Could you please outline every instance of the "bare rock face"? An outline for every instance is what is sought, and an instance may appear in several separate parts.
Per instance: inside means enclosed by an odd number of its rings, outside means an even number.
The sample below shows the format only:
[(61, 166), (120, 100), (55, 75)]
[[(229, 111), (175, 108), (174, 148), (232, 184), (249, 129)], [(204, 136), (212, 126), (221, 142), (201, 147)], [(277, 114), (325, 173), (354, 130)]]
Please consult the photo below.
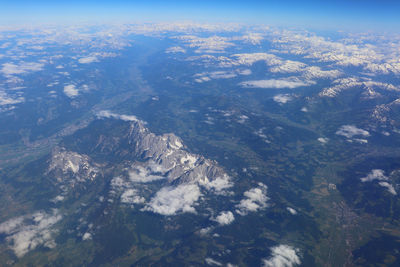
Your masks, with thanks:
[(217, 162), (207, 159), (202, 156), (190, 153), (186, 149), (181, 139), (173, 134), (156, 135), (152, 133), (140, 122), (131, 122), (129, 133), (129, 141), (136, 155), (139, 155), (144, 162), (132, 165), (132, 172), (141, 173), (137, 171), (138, 167), (145, 168), (146, 172), (144, 174), (142, 181), (146, 181), (146, 176), (151, 180), (157, 175), (167, 178), (169, 183), (175, 184), (190, 183), (198, 183), (207, 184), (216, 179), (228, 179), (227, 174), (218, 166)]
[(376, 122), (381, 125), (385, 125), (390, 126), (399, 127), (400, 125), (396, 119), (392, 119), (396, 117), (395, 115), (400, 109), (400, 98), (397, 99), (387, 104), (384, 104), (376, 106), (371, 115), (371, 118)]
[(99, 165), (95, 163), (86, 155), (82, 155), (75, 152), (69, 151), (64, 148), (56, 147), (52, 152), (51, 157), (49, 161), (49, 165), (46, 173), (52, 180), (56, 184), (65, 187), (74, 187), (78, 184), (86, 182), (95, 180), (100, 172)]
[(95, 156), (99, 152), (110, 160), (118, 159), (118, 162), (105, 162), (98, 164), (90, 157), (82, 153), (73, 152), (61, 147), (56, 148), (52, 153), (48, 169), (46, 173), (57, 184), (69, 188), (96, 179), (100, 173), (118, 168), (125, 170), (124, 180), (130, 184), (147, 183), (157, 180), (164, 180), (164, 183), (171, 185), (190, 184), (197, 184), (209, 189), (219, 191), (231, 186), (228, 175), (224, 171), (215, 161), (207, 159), (200, 155), (190, 153), (184, 145), (182, 140), (173, 134), (156, 135), (148, 130), (142, 121), (135, 121), (125, 122), (122, 128), (115, 131), (107, 131), (108, 135), (102, 132), (86, 138), (91, 140), (92, 147), (88, 147), (89, 155)]

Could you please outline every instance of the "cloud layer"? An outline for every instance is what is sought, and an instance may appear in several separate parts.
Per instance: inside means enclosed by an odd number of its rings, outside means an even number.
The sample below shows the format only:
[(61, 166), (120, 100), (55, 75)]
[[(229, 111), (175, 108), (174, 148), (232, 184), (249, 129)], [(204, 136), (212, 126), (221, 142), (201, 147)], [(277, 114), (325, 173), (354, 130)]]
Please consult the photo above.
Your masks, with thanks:
[(285, 79), (278, 79), (260, 80), (256, 80), (241, 82), (239, 85), (245, 88), (262, 88), (277, 89), (281, 89), (286, 88), (293, 89), (299, 87), (304, 87), (309, 86), (315, 84), (315, 82), (311, 81), (304, 81), (300, 80), (297, 78), (287, 78)]
[(100, 118), (110, 118), (119, 119), (125, 121), (140, 121), (136, 116), (130, 115), (117, 114), (107, 110), (103, 110), (99, 112), (98, 111), (97, 116)]
[(5, 75), (10, 75), (21, 74), (43, 70), (44, 65), (43, 63), (27, 62), (20, 62), (19, 64), (9, 63), (4, 63), (0, 71), (2, 73)]
[(344, 136), (348, 138), (352, 138), (354, 136), (361, 136), (366, 137), (370, 136), (370, 133), (368, 131), (355, 127), (357, 126), (351, 125), (343, 125), (337, 130), (336, 134)]
[(40, 211), (29, 215), (14, 218), (0, 224), (0, 233), (6, 235), (6, 240), (9, 244), (10, 247), (18, 257), (22, 257), (28, 252), (34, 249), (40, 245), (50, 248), (52, 248), (56, 246), (52, 235), (57, 231), (51, 228), (63, 217), (55, 211), (51, 214)]

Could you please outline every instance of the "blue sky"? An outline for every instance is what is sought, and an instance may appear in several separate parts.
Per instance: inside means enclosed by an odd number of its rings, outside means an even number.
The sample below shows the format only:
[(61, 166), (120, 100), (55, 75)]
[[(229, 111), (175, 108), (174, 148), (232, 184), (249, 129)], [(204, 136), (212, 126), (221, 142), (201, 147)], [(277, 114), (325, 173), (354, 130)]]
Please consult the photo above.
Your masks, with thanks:
[(188, 0), (184, 1), (180, 0), (167, 1), (155, 0), (130, 1), (126, 0), (115, 0), (111, 1), (101, 0), (51, 0), (29, 0), (0, 0), (0, 24), (34, 22), (83, 21), (177, 21), (186, 20), (220, 22), (242, 22), (270, 24), (335, 28), (349, 27), (367, 29), (395, 29), (400, 28), (400, 1), (386, 0), (327, 0), (323, 1), (311, 0), (248, 0), (244, 1), (234, 0)]

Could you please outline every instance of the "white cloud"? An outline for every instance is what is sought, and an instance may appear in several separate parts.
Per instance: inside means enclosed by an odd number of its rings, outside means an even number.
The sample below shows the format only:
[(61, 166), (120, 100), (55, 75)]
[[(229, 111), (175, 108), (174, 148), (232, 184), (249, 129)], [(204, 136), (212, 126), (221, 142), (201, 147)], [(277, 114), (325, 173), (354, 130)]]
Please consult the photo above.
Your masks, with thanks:
[(354, 136), (362, 136), (366, 137), (370, 136), (370, 133), (368, 131), (358, 128), (353, 125), (342, 125), (336, 133), (337, 135), (341, 135), (347, 137), (347, 138), (351, 138)]
[(264, 142), (269, 143), (271, 142), (268, 140), (268, 136), (264, 133), (265, 129), (265, 127), (264, 127), (260, 129), (259, 130), (254, 132), (254, 134), (258, 136), (264, 140)]
[(194, 184), (183, 184), (176, 187), (170, 187), (172, 186), (165, 187), (160, 190), (156, 194), (146, 206), (144, 209), (150, 211), (164, 215), (174, 215), (180, 212), (189, 212), (193, 213), (196, 212), (193, 206), (198, 200), (201, 195), (200, 191), (198, 186)]
[(65, 198), (65, 196), (61, 195), (59, 195), (57, 196), (51, 200), (51, 201), (55, 203), (62, 202)]
[(1, 72), (5, 75), (10, 76), (8, 75), (21, 74), (37, 71), (43, 70), (44, 65), (43, 63), (25, 62), (21, 62), (21, 63), (17, 65), (12, 63), (4, 63), (0, 71)]
[(239, 121), (237, 122), (243, 124), (250, 118), (248, 116), (244, 115), (239, 115), (239, 117), (237, 121)]
[(397, 193), (392, 185), (387, 182), (388, 180), (389, 182), (389, 177), (387, 177), (382, 169), (374, 169), (365, 177), (360, 178), (361, 181), (364, 182), (372, 182), (376, 180), (380, 186), (387, 188), (388, 192), (389, 192), (394, 195), (397, 195)]
[(311, 81), (304, 81), (297, 78), (288, 78), (284, 79), (278, 79), (260, 80), (246, 81), (239, 84), (240, 85), (245, 88), (264, 88), (279, 89), (286, 88), (293, 89), (293, 88), (309, 86), (315, 84), (315, 82)]
[(227, 174), (223, 174), (222, 176), (217, 177), (211, 181), (206, 177), (203, 178), (198, 181), (198, 184), (204, 187), (208, 190), (213, 190), (217, 193), (221, 193), (225, 190), (233, 186), (233, 184), (230, 180), (230, 178)]
[(152, 174), (151, 170), (141, 166), (136, 166), (130, 170), (129, 173), (129, 177), (130, 181), (137, 183), (146, 183), (162, 179), (166, 179), (163, 176), (155, 175)]
[(126, 121), (134, 121), (139, 122), (143, 122), (136, 118), (136, 116), (130, 115), (125, 115), (117, 114), (107, 110), (103, 110), (99, 112), (98, 111), (97, 116), (100, 118), (111, 118), (118, 119)]
[(320, 136), (317, 140), (323, 144), (325, 144), (330, 140), (327, 138), (321, 137)]
[(195, 82), (199, 83), (211, 81), (211, 78), (207, 76), (202, 76), (197, 78), (196, 77)]
[(233, 78), (237, 76), (237, 74), (233, 72), (223, 71), (217, 71), (213, 72), (207, 72), (194, 75), (195, 79), (196, 82), (200, 83), (209, 81), (213, 79), (226, 79)]
[(223, 264), (211, 258), (207, 257), (206, 259), (205, 257), (205, 261), (207, 265), (216, 266), (222, 266)]
[(213, 232), (214, 227), (210, 227), (212, 226), (204, 228), (203, 228), (199, 230), (199, 234), (202, 235), (207, 235), (211, 233), (212, 230)]
[(214, 219), (213, 220), (217, 222), (221, 225), (228, 225), (232, 223), (235, 219), (233, 213), (230, 211), (223, 211)]
[(251, 75), (252, 73), (253, 72), (249, 69), (242, 69), (244, 70), (239, 70), (237, 71), (239, 75)]
[(25, 218), (22, 216), (20, 217), (14, 218), (0, 224), (0, 233), (4, 233), (7, 234), (11, 233), (16, 229), (17, 229), (22, 226)]
[(392, 185), (387, 182), (379, 182), (379, 185), (383, 187), (387, 188), (388, 192), (394, 195), (397, 195), (397, 193)]
[(238, 70), (228, 71), (223, 71), (205, 72), (194, 75), (195, 81), (199, 83), (206, 82), (216, 79), (229, 79), (237, 77), (239, 75), (249, 75), (252, 73), (250, 69), (236, 69)]
[(296, 215), (297, 213), (298, 212), (294, 209), (290, 207), (287, 207), (288, 212), (293, 215)]
[(290, 267), (295, 266), (301, 264), (301, 261), (299, 256), (298, 255), (298, 249), (296, 249), (290, 246), (286, 245), (280, 245), (271, 248), (271, 257), (263, 260), (263, 266), (266, 267)]
[(350, 142), (354, 141), (360, 143), (360, 144), (364, 144), (368, 143), (368, 140), (366, 139), (356, 138), (352, 140), (347, 140)]
[(121, 203), (133, 205), (134, 204), (141, 204), (146, 202), (146, 199), (139, 194), (138, 190), (133, 187), (135, 186), (131, 181), (123, 179), (123, 177), (119, 176), (116, 177), (114, 177), (111, 181), (111, 187), (110, 194), (111, 196), (115, 196), (121, 193), (121, 195), (119, 196)]
[(121, 203), (130, 204), (138, 204), (145, 203), (145, 198), (138, 195), (138, 194), (137, 190), (131, 188), (124, 191), (120, 198), (121, 199)]
[(13, 96), (9, 94), (8, 94), (4, 91), (0, 90), (0, 106), (7, 105), (9, 105), (21, 103), (25, 101), (24, 97), (20, 96)]
[(86, 57), (83, 57), (78, 60), (79, 63), (83, 64), (87, 64), (95, 62), (98, 62), (98, 58), (94, 56), (90, 56)]
[(279, 95), (275, 95), (273, 98), (274, 101), (280, 103), (284, 104), (294, 99), (293, 98), (291, 95), (287, 94), (277, 94)]
[(245, 198), (241, 200), (239, 204), (236, 205), (236, 212), (240, 215), (245, 215), (249, 212), (254, 212), (267, 207), (268, 206), (267, 202), (269, 199), (266, 194), (267, 194), (267, 186), (259, 182), (259, 186), (255, 188), (253, 188), (245, 192), (244, 193)]
[(73, 98), (77, 96), (79, 94), (79, 90), (75, 87), (76, 86), (71, 84), (69, 85), (65, 85), (64, 87), (64, 91), (65, 95), (69, 97), (69, 98)]
[(14, 218), (0, 224), (0, 233), (6, 235), (6, 240), (9, 244), (10, 247), (18, 257), (21, 257), (31, 250), (34, 250), (37, 246), (42, 245), (53, 249), (56, 245), (52, 236), (53, 236), (56, 231), (52, 227), (63, 217), (56, 211), (50, 214), (40, 211), (29, 215)]
[(179, 46), (174, 46), (176, 47), (171, 47), (167, 49), (166, 48), (166, 53), (186, 53), (186, 50), (183, 48)]
[(86, 232), (82, 237), (83, 242), (84, 241), (93, 239), (92, 238), (92, 235), (90, 233)]

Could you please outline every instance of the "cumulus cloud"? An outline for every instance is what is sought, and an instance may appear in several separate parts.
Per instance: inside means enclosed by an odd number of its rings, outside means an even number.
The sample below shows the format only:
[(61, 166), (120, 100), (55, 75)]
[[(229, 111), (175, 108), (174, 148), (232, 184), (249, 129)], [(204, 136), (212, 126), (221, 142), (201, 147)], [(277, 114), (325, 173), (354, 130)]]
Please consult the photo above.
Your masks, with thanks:
[(205, 257), (205, 261), (207, 265), (216, 266), (223, 266), (223, 264), (222, 263), (215, 260), (211, 258), (207, 257), (206, 259)]
[(130, 188), (123, 192), (123, 193), (120, 198), (121, 199), (121, 203), (130, 204), (138, 204), (145, 203), (145, 198), (140, 196), (137, 191), (137, 190)]
[(315, 82), (311, 81), (304, 81), (297, 78), (288, 78), (284, 79), (278, 79), (260, 80), (256, 80), (241, 82), (239, 85), (245, 88), (264, 88), (279, 89), (286, 88), (293, 89), (293, 88), (309, 86), (315, 84)]
[(179, 46), (174, 46), (176, 47), (171, 47), (167, 49), (166, 48), (166, 53), (186, 53), (186, 50), (183, 48)]
[(130, 170), (129, 173), (129, 177), (130, 181), (138, 183), (146, 183), (162, 179), (166, 179), (163, 176), (157, 175), (152, 174), (152, 171), (147, 168), (140, 166), (136, 166)]
[(237, 77), (239, 75), (249, 75), (252, 73), (251, 70), (247, 69), (236, 69), (238, 70), (228, 71), (223, 71), (205, 72), (194, 75), (195, 81), (199, 83), (206, 82), (216, 79), (228, 79)]
[(114, 177), (111, 181), (111, 186), (110, 195), (112, 196), (116, 196), (120, 194), (119, 198), (120, 198), (121, 203), (133, 205), (134, 204), (140, 204), (145, 203), (146, 199), (139, 194), (138, 190), (133, 187), (135, 186), (131, 181), (121, 178), (123, 177), (118, 176)]
[(370, 182), (376, 180), (382, 181), (383, 179), (384, 181), (388, 180), (388, 177), (384, 175), (384, 170), (380, 169), (374, 169), (365, 177), (360, 178), (361, 181), (364, 182)]
[(18, 64), (8, 63), (4, 63), (1, 68), (0, 72), (8, 76), (10, 75), (21, 74), (43, 70), (44, 65), (43, 63), (27, 62), (22, 62)]
[(239, 204), (236, 205), (236, 212), (240, 215), (245, 215), (249, 212), (254, 212), (267, 207), (268, 206), (267, 202), (269, 199), (266, 194), (267, 194), (267, 186), (259, 182), (259, 186), (255, 188), (253, 188), (243, 193), (245, 198), (241, 200)]
[(20, 96), (13, 96), (9, 94), (8, 94), (4, 91), (0, 90), (0, 106), (7, 105), (9, 105), (21, 103), (25, 101), (24, 97)]
[(351, 138), (354, 136), (362, 136), (366, 137), (370, 136), (370, 133), (368, 131), (355, 127), (357, 126), (351, 125), (342, 125), (336, 133), (337, 135), (341, 135), (347, 137), (347, 138)]
[(83, 57), (78, 60), (79, 63), (83, 64), (87, 64), (95, 62), (98, 62), (98, 58), (94, 56), (90, 56), (86, 57)]
[(239, 75), (251, 75), (252, 73), (253, 72), (249, 69), (242, 69), (244, 70), (239, 70), (237, 71)]
[(208, 190), (214, 190), (214, 192), (218, 193), (222, 193), (227, 189), (233, 186), (233, 184), (230, 179), (230, 177), (226, 174), (223, 175), (218, 177), (210, 181), (208, 178), (200, 179), (198, 182), (198, 184), (204, 187)]
[(6, 235), (6, 240), (16, 256), (21, 257), (25, 255), (28, 251), (34, 250), (37, 246), (42, 245), (53, 249), (56, 245), (52, 235), (57, 231), (51, 228), (63, 217), (56, 211), (50, 214), (40, 211), (32, 214), (11, 219), (0, 224), (0, 233)]
[(263, 266), (266, 267), (290, 267), (299, 265), (301, 262), (300, 258), (298, 254), (299, 253), (298, 249), (296, 249), (290, 246), (286, 245), (280, 245), (271, 248), (271, 257), (263, 260)]
[(392, 185), (387, 182), (379, 182), (379, 185), (383, 187), (387, 188), (388, 192), (392, 194), (393, 195), (397, 195), (397, 193)]
[(159, 191), (156, 194), (146, 206), (143, 210), (151, 211), (163, 215), (174, 215), (180, 212), (189, 212), (193, 213), (196, 212), (193, 206), (198, 200), (201, 195), (200, 189), (197, 185), (193, 184), (183, 184), (176, 187), (167, 186), (163, 188)]
[(273, 98), (274, 101), (279, 103), (284, 104), (294, 99), (293, 98), (291, 95), (287, 94), (277, 94), (279, 95), (275, 95)]
[(254, 134), (258, 136), (264, 140), (264, 142), (268, 143), (272, 143), (270, 142), (272, 141), (268, 140), (268, 136), (264, 133), (266, 129), (264, 126), (263, 128), (259, 129), (259, 130), (254, 132)]
[(82, 237), (83, 242), (84, 241), (93, 239), (92, 238), (92, 235), (90, 233), (86, 232)]
[(103, 110), (99, 112), (98, 111), (97, 116), (100, 118), (112, 118), (121, 120), (126, 121), (134, 121), (138, 122), (140, 121), (136, 116), (130, 115), (126, 115), (114, 113), (108, 110)]
[(74, 98), (75, 97), (79, 94), (79, 90), (74, 86), (76, 85), (69, 84), (71, 85), (66, 85), (64, 86), (64, 90), (63, 90), (66, 96), (70, 98)]
[(287, 210), (290, 214), (295, 215), (297, 214), (297, 211), (294, 209), (290, 207), (287, 207)]
[(364, 182), (369, 182), (378, 181), (378, 184), (383, 187), (387, 189), (389, 193), (394, 194), (392, 195), (397, 195), (397, 193), (394, 187), (386, 181), (389, 181), (389, 177), (388, 177), (384, 174), (384, 170), (380, 169), (374, 169), (365, 177), (360, 178), (361, 181)]
[(320, 137), (317, 139), (320, 143), (325, 144), (330, 140), (328, 138)]
[(233, 213), (230, 211), (223, 211), (214, 219), (212, 219), (221, 225), (226, 225), (231, 224), (234, 220), (235, 219)]

